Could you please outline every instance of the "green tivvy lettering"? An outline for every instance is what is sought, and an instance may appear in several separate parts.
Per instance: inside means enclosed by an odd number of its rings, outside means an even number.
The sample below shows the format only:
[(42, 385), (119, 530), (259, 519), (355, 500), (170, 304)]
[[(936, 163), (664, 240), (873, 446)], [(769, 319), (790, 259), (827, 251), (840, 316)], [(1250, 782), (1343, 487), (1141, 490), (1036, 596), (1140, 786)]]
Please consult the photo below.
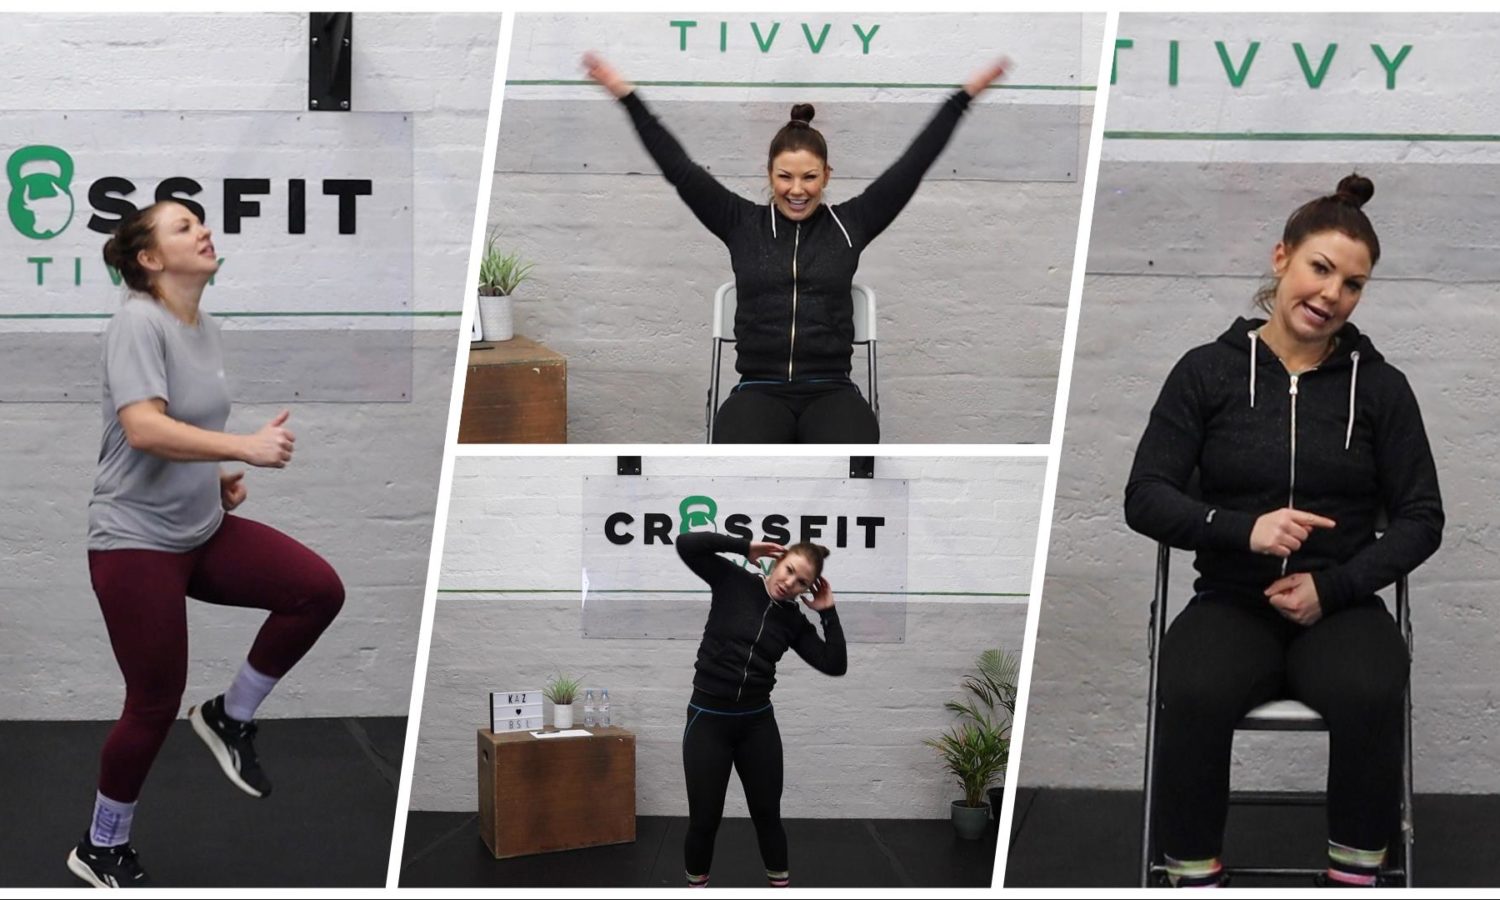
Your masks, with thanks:
[(47, 145), (23, 146), (10, 155), (6, 165), (6, 175), (10, 185), (7, 209), (13, 227), (25, 237), (36, 240), (45, 240), (56, 236), (66, 229), (74, 214), (75, 206), (70, 188), (75, 166), (69, 154), (60, 148)]
[(1328, 44), (1316, 72), (1312, 71), (1308, 59), (1300, 42), (1294, 42), (1293, 47), (1303, 74), (1310, 88), (1318, 90), (1326, 75), (1337, 48), (1338, 44)]
[(871, 42), (881, 26), (877, 24), (871, 27), (868, 33), (863, 30), (859, 24), (854, 24), (853, 27), (859, 38), (862, 44), (862, 51), (863, 55), (869, 55)]
[(1118, 54), (1121, 49), (1129, 49), (1133, 48), (1133, 40), (1126, 38), (1117, 38), (1112, 58), (1110, 83), (1115, 85), (1117, 78)]
[(719, 32), (719, 39), (720, 53), (727, 52), (727, 45), (728, 25), (727, 21), (721, 21)]
[(27, 257), (27, 262), (36, 265), (36, 284), (40, 287), (44, 282), (44, 269), (45, 265), (52, 262), (52, 257)]
[(1243, 85), (1260, 45), (1260, 41), (1252, 41), (1247, 52), (1238, 69), (1234, 65), (1230, 59), (1224, 41), (1215, 41), (1216, 48), (1232, 87), (1239, 88)]
[(1386, 72), (1387, 78), (1386, 86), (1388, 90), (1395, 90), (1396, 72), (1412, 49), (1412, 45), (1404, 45), (1398, 53), (1393, 61), (1388, 58), (1380, 44), (1372, 44), (1371, 48)]
[(111, 266), (106, 266), (112, 284), (117, 287), (121, 286), (123, 283), (123, 278), (117, 269)]
[[(694, 20), (673, 20), (669, 22), (669, 27), (679, 29), (679, 47), (680, 51), (687, 51), (687, 37), (688, 29), (696, 27), (698, 23)], [(721, 43), (722, 41), (722, 25), (721, 27)]]
[(769, 52), (779, 30), (780, 22), (773, 22), (768, 35), (763, 39), (758, 23), (752, 22), (751, 25), (757, 43), (763, 53)]
[(819, 36), (814, 42), (811, 31), (807, 24), (803, 23), (801, 27), (808, 44), (814, 54), (818, 54), (826, 39), (831, 28), (831, 24), (825, 23)]
[(1169, 43), (1169, 55), (1168, 82), (1169, 86), (1176, 86), (1178, 82), (1179, 56), (1179, 41), (1172, 39)]

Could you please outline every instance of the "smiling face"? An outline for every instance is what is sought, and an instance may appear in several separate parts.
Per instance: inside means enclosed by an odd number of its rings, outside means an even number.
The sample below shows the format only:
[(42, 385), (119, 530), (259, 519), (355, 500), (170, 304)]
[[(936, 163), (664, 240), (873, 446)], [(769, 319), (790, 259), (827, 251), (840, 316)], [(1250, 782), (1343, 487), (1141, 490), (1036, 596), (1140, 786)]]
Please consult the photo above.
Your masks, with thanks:
[(811, 591), (816, 577), (814, 563), (804, 553), (786, 553), (777, 562), (766, 579), (768, 592), (776, 600), (789, 601), (801, 594)]
[(1292, 249), (1279, 242), (1272, 256), (1273, 270), (1278, 278), (1271, 318), (1288, 335), (1302, 342), (1328, 341), (1337, 333), (1357, 307), (1372, 268), (1370, 248), (1364, 242), (1337, 231), (1323, 231), (1309, 235)]
[(810, 149), (787, 150), (776, 155), (771, 162), (768, 173), (775, 204), (782, 214), (793, 221), (801, 221), (812, 214), (820, 202), (831, 172), (825, 161)]
[(211, 276), (218, 271), (219, 264), (212, 238), (212, 231), (190, 210), (181, 204), (167, 202), (159, 205), (152, 220), (152, 247), (139, 252), (138, 259), (142, 267), (155, 278), (165, 274)]

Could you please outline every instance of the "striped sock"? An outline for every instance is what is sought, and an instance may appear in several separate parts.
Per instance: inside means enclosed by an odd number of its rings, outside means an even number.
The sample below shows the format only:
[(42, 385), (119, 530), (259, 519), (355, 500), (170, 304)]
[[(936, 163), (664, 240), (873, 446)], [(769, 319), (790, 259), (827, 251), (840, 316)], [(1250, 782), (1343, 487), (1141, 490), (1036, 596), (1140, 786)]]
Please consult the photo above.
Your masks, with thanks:
[(1217, 857), (1198, 860), (1178, 860), (1168, 856), (1165, 859), (1169, 882), (1174, 887), (1220, 887), (1223, 879), (1223, 867)]
[(686, 873), (687, 885), (690, 888), (706, 888), (709, 881), (709, 874), (695, 875), (691, 873)]
[(1328, 844), (1329, 866), (1326, 874), (1329, 882), (1342, 885), (1359, 886), (1375, 886), (1380, 868), (1384, 861), (1386, 853), (1385, 847), (1378, 850), (1362, 850), (1346, 846), (1330, 840)]
[(776, 888), (784, 888), (790, 885), (789, 871), (774, 872), (767, 869), (766, 873), (769, 887)]

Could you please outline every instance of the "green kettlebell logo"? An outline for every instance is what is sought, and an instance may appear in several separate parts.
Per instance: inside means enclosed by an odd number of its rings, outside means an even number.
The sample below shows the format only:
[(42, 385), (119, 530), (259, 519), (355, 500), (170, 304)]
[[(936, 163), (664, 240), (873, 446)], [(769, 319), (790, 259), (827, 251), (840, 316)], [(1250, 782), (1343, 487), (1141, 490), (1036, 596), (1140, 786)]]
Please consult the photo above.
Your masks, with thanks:
[(695, 495), (683, 499), (679, 507), (681, 522), (679, 533), (686, 533), (704, 531), (716, 531), (717, 504), (711, 497)]
[(75, 167), (70, 156), (60, 148), (46, 145), (31, 145), (19, 149), (11, 155), (6, 165), (6, 174), (11, 187), (8, 202), (8, 212), (13, 225), (22, 235), (35, 240), (51, 239), (64, 231), (72, 219), (75, 207), (70, 187)]

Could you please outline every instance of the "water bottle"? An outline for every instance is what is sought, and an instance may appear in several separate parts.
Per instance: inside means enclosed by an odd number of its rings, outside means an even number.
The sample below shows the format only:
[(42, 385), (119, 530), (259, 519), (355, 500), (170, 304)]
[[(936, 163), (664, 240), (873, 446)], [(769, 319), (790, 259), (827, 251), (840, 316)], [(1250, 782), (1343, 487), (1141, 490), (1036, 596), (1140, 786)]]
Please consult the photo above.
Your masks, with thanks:
[(599, 724), (605, 727), (611, 726), (611, 717), (609, 695), (608, 690), (604, 689), (601, 694), (598, 710)]
[(596, 706), (594, 689), (587, 689), (585, 693), (584, 704), (584, 723), (586, 727), (593, 727), (597, 724), (596, 719)]

